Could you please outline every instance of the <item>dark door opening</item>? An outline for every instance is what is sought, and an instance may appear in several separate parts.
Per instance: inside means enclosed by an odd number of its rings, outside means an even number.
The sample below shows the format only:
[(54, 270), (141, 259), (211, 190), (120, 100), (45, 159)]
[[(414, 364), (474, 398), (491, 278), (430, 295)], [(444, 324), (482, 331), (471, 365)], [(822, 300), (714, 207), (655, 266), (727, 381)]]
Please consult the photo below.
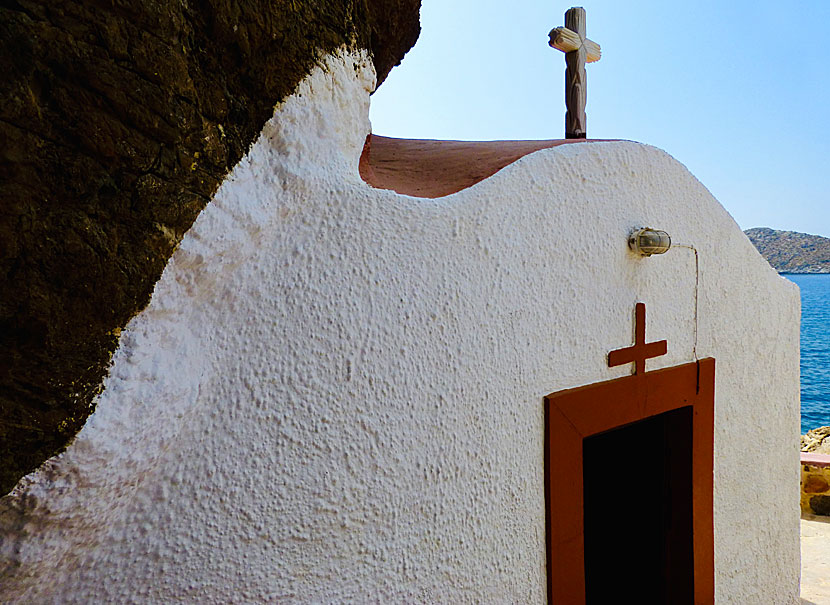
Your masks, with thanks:
[(692, 406), (686, 406), (585, 438), (583, 445), (585, 595), (587, 604), (629, 602), (647, 605), (692, 605), (694, 601), (694, 566), (692, 482)]

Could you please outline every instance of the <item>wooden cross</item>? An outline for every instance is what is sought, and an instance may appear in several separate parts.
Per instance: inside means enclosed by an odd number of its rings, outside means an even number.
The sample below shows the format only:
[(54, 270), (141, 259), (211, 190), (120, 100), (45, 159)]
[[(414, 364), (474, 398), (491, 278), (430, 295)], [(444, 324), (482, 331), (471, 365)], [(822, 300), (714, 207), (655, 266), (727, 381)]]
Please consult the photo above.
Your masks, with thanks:
[(601, 48), (598, 44), (586, 38), (586, 13), (584, 8), (574, 7), (565, 12), (565, 27), (558, 27), (551, 30), (549, 45), (566, 53), (565, 97), (566, 105), (565, 132), (566, 139), (586, 139), (587, 121), (585, 110), (587, 98), (587, 76), (585, 70), (585, 63), (598, 61), (601, 57)]
[(665, 355), (667, 351), (667, 341), (663, 340), (650, 343), (645, 343), (645, 303), (636, 303), (635, 310), (635, 342), (633, 346), (611, 351), (608, 355), (608, 367), (613, 367), (633, 362), (635, 363), (635, 375), (645, 373), (645, 359)]

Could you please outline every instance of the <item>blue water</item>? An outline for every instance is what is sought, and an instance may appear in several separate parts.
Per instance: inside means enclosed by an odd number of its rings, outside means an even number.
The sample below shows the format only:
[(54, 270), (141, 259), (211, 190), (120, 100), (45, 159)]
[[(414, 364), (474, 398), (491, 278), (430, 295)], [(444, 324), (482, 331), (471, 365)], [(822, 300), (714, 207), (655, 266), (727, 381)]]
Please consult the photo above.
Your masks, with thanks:
[(802, 312), (801, 323), (801, 424), (802, 432), (821, 426), (830, 426), (830, 274), (823, 275), (786, 275), (786, 277), (798, 285), (801, 291)]

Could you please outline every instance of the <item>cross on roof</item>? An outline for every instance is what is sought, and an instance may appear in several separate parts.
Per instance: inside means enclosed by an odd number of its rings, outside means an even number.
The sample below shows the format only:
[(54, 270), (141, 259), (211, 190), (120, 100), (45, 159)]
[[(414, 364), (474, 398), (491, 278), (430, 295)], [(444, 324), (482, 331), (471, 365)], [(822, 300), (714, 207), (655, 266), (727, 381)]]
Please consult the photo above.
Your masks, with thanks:
[(635, 366), (634, 375), (645, 373), (645, 359), (665, 355), (667, 351), (667, 341), (663, 340), (650, 343), (645, 343), (645, 318), (646, 312), (644, 303), (636, 303), (635, 310), (635, 342), (633, 346), (615, 350), (608, 353), (608, 367), (613, 367), (624, 364), (634, 362)]
[(565, 97), (566, 105), (565, 132), (566, 139), (586, 139), (587, 121), (585, 110), (587, 99), (587, 76), (585, 70), (585, 63), (598, 61), (601, 57), (600, 45), (586, 38), (586, 11), (580, 7), (573, 7), (565, 12), (565, 27), (558, 27), (551, 30), (549, 45), (566, 53)]

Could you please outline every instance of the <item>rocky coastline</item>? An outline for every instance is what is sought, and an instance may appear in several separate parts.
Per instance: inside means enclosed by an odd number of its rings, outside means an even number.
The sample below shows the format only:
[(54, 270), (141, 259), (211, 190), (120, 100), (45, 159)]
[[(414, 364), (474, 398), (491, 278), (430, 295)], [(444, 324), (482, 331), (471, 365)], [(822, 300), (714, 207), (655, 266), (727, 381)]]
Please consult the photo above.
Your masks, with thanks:
[(778, 230), (765, 227), (759, 227), (743, 231), (769, 264), (780, 273), (803, 274), (821, 274), (830, 273), (830, 238), (798, 232)]
[(800, 452), (809, 453), (830, 455), (830, 426), (824, 426), (810, 430), (806, 434), (801, 436), (801, 443)]

